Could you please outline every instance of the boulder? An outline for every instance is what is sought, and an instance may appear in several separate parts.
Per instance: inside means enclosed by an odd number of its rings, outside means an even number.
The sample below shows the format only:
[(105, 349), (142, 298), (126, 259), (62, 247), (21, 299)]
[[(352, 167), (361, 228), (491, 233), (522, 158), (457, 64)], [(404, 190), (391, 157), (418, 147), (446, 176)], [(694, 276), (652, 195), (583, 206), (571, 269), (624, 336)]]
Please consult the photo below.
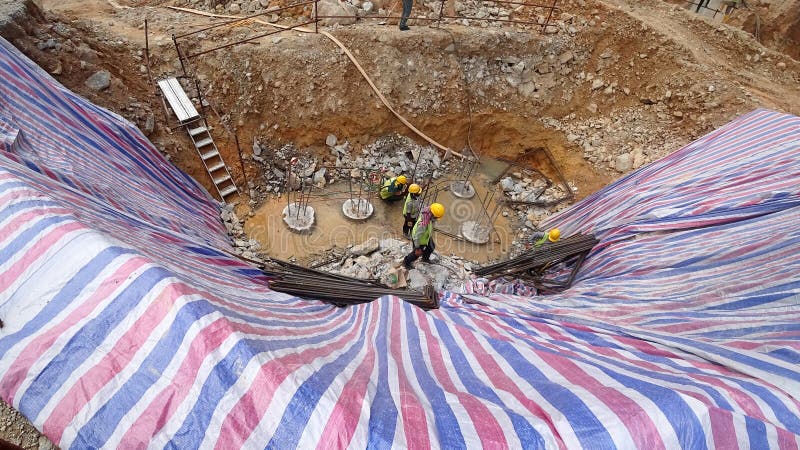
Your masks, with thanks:
[(631, 169), (632, 164), (631, 159), (631, 155), (628, 153), (623, 153), (615, 158), (615, 169), (620, 172), (625, 172)]
[(323, 25), (331, 25), (335, 24), (344, 25), (349, 25), (355, 23), (357, 14), (356, 9), (353, 5), (335, 0), (320, 0), (318, 3), (318, 12), (320, 16), (353, 16), (351, 17), (341, 17), (320, 19)]
[(92, 75), (85, 81), (85, 85), (92, 90), (99, 91), (107, 89), (110, 85), (111, 79), (111, 73), (105, 70), (102, 70), (97, 72)]

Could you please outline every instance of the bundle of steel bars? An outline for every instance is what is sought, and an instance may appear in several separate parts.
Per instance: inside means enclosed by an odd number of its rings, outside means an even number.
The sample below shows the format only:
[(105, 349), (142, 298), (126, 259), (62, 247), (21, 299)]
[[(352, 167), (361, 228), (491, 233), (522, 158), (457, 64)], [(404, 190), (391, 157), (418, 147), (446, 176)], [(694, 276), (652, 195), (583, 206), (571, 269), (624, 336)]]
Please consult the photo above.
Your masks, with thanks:
[[(492, 278), (496, 278), (504, 276), (509, 276), (532, 279), (540, 287), (548, 288), (548, 290), (562, 289), (569, 287), (585, 257), (598, 242), (593, 236), (579, 234), (554, 242), (546, 242), (540, 246), (532, 248), (521, 255), (509, 260), (479, 268), (473, 272), (477, 275)], [(571, 274), (567, 283), (557, 283), (542, 277), (541, 274), (545, 269), (566, 260), (577, 257)]]
[(382, 296), (389, 295), (397, 296), (410, 303), (426, 309), (434, 309), (439, 307), (438, 298), (434, 290), (429, 286), (422, 291), (392, 289), (375, 281), (367, 281), (336, 274), (329, 273), (307, 268), (284, 261), (273, 259), (262, 269), (270, 279), (270, 287), (276, 291), (283, 292), (307, 299), (316, 299), (339, 306), (351, 305), (370, 302)]

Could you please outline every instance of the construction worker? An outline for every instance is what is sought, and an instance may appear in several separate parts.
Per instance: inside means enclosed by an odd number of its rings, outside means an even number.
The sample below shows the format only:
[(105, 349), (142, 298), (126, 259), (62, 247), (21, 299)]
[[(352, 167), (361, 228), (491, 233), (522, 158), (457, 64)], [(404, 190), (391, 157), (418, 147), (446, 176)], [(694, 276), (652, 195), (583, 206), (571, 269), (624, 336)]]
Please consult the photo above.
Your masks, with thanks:
[(421, 205), (419, 197), (422, 189), (420, 185), (414, 183), (409, 186), (402, 213), (404, 218), (403, 229), (403, 233), (406, 237), (410, 237), (410, 233), (419, 215)]
[(722, 22), (727, 23), (730, 17), (733, 12), (740, 4), (740, 0), (723, 0), (722, 4), (725, 5), (725, 9)]
[(554, 228), (546, 232), (538, 232), (534, 234), (534, 239), (538, 237), (534, 244), (534, 247), (540, 247), (547, 242), (557, 242), (560, 237), (560, 231), (558, 228)]
[(403, 175), (399, 175), (399, 176), (386, 179), (381, 187), (379, 193), (382, 200), (396, 200), (401, 198), (404, 193), (404, 189), (408, 179)]
[(435, 245), (433, 239), (433, 235), (434, 222), (444, 216), (445, 210), (444, 206), (439, 203), (433, 203), (428, 207), (423, 209), (412, 230), (412, 240), (413, 248), (412, 252), (405, 257), (403, 263), (407, 269), (412, 269), (412, 263), (422, 256), (422, 262), (430, 262), (430, 257), (435, 249)]

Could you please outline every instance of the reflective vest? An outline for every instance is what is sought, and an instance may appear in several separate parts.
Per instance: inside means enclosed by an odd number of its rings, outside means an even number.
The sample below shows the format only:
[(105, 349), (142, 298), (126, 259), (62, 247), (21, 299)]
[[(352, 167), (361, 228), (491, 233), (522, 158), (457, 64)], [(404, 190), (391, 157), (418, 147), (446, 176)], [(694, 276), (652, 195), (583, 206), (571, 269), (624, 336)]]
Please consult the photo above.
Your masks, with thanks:
[(549, 230), (548, 232), (544, 232), (541, 238), (537, 240), (534, 244), (534, 247), (538, 247), (542, 246), (545, 242), (549, 242)]
[(386, 180), (383, 184), (380, 190), (380, 197), (385, 200), (391, 197), (402, 189), (396, 182), (397, 177), (393, 177)]
[(426, 208), (427, 209), (421, 213), (412, 230), (413, 243), (415, 247), (424, 246), (428, 244), (431, 238), (434, 224), (430, 210)]
[(415, 218), (419, 215), (420, 204), (418, 198), (418, 194), (413, 194), (409, 193), (406, 197), (402, 212), (404, 216), (406, 215), (410, 215)]

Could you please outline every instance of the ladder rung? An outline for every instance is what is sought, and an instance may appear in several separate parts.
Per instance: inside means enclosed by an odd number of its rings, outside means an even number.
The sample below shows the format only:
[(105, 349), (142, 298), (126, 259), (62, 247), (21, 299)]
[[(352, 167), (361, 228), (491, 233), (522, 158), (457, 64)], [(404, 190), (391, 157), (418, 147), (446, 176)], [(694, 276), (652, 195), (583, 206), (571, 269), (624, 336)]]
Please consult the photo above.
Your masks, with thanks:
[(215, 171), (225, 167), (225, 166), (224, 162), (220, 162), (208, 168), (209, 173), (211, 173)]
[(207, 138), (205, 139), (204, 139), (195, 143), (195, 145), (197, 148), (201, 148), (214, 142), (213, 141), (211, 138)]
[(203, 132), (209, 131), (206, 127), (201, 125), (200, 127), (189, 129), (188, 132), (191, 136), (195, 136)]
[(207, 160), (214, 157), (215, 156), (219, 155), (219, 152), (215, 149), (214, 149), (202, 154), (202, 158), (203, 160)]
[(237, 189), (235, 185), (232, 185), (224, 189), (220, 192), (223, 198), (237, 191)]
[(219, 185), (226, 181), (231, 179), (230, 175), (228, 175), (227, 173), (221, 177), (217, 178), (213, 178), (214, 183), (217, 185)]

